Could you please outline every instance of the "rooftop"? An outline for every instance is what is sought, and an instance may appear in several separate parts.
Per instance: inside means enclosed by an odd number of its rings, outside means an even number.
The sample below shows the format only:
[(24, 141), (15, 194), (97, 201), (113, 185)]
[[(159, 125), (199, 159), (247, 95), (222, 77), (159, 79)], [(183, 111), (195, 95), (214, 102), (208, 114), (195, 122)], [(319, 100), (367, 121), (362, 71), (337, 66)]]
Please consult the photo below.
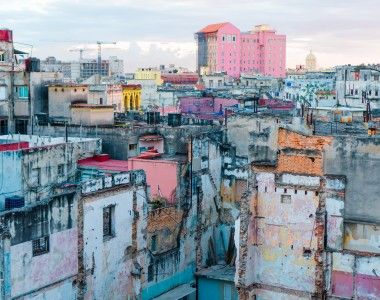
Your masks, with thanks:
[(225, 22), (224, 23), (220, 23), (212, 24), (208, 25), (199, 31), (199, 32), (204, 33), (212, 33), (216, 32), (225, 25), (229, 23)]
[(100, 169), (104, 171), (128, 171), (128, 161), (124, 160), (118, 160), (110, 159), (110, 156), (107, 154), (100, 154), (102, 155), (98, 155), (91, 157), (79, 160), (78, 165), (82, 167), (88, 167), (93, 168)]
[(211, 279), (221, 280), (226, 281), (234, 281), (235, 272), (235, 268), (234, 266), (224, 265), (215, 265), (210, 267), (202, 269), (195, 274), (199, 277), (205, 277)]
[[(21, 144), (25, 145), (25, 143), (29, 143), (28, 149), (29, 148), (47, 146), (62, 144), (66, 143), (65, 137), (57, 137), (43, 136), (33, 135), (9, 134), (0, 136), (0, 140), (2, 145), (11, 144)], [(71, 143), (98, 140), (97, 138), (87, 138), (69, 137), (67, 142)], [(16, 150), (18, 149), (13, 149)]]

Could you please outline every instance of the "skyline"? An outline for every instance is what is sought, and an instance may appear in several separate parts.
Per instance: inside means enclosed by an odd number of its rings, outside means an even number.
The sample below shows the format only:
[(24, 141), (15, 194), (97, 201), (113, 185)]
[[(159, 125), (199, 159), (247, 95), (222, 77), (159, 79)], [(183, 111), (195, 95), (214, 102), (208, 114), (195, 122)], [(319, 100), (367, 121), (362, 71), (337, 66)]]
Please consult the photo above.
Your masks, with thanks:
[[(133, 72), (137, 66), (145, 67), (173, 63), (194, 70), (196, 62), (194, 33), (209, 23), (230, 22), (243, 30), (249, 30), (258, 24), (268, 24), (282, 34), (287, 35), (287, 67), (293, 68), (297, 64), (304, 64), (305, 57), (312, 49), (317, 57), (319, 67), (325, 67), (343, 64), (377, 63), (379, 56), (375, 49), (380, 49), (380, 34), (376, 30), (378, 9), (374, 0), (367, 0), (360, 3), (351, 0), (344, 3), (331, 3), (327, 0), (309, 1), (292, 0), (285, 4), (280, 1), (254, 1), (242, 0), (232, 3), (226, 0), (218, 1), (217, 7), (212, 1), (186, 0), (171, 2), (160, 0), (143, 0), (138, 2), (114, 0), (103, 3), (97, 0), (88, 5), (77, 0), (60, 1), (56, 0), (35, 0), (27, 1), (18, 0), (5, 4), (0, 14), (2, 21), (1, 26), (13, 30), (15, 42), (33, 44), (33, 56), (43, 59), (50, 55), (62, 60), (78, 60), (78, 53), (67, 51), (98, 40), (117, 41), (117, 46), (103, 46), (103, 58), (115, 55), (124, 60), (125, 72)], [(84, 45), (94, 50), (83, 53), (85, 58), (96, 58), (96, 44)], [(28, 50), (28, 46), (15, 44), (19, 48)]]

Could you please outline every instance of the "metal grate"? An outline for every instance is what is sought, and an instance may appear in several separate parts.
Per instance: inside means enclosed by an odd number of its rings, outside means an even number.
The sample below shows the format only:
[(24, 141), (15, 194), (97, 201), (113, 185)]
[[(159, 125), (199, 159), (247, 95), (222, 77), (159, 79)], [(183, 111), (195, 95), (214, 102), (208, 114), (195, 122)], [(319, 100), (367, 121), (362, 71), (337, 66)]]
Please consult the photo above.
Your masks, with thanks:
[(33, 256), (36, 256), (44, 254), (49, 252), (49, 236), (45, 236), (45, 237), (40, 238), (32, 241), (32, 252)]
[(103, 208), (103, 237), (110, 237), (114, 236), (113, 224), (114, 220), (113, 221), (114, 215), (114, 206), (110, 206)]

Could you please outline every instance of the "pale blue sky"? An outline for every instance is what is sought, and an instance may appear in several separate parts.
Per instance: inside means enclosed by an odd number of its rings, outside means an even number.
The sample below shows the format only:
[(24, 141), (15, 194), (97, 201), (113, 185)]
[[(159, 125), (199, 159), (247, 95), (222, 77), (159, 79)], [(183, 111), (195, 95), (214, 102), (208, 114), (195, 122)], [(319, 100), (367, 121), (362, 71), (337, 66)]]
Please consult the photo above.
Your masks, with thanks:
[[(253, 0), (177, 0), (122, 0), (64, 0), (0, 0), (0, 27), (7, 27), (14, 30), (14, 38), (17, 42), (33, 44), (33, 54), (41, 58), (51, 55), (61, 59), (76, 59), (78, 54), (67, 51), (81, 44), (99, 40), (114, 41), (119, 43), (112, 49), (104, 48), (104, 56), (117, 55), (125, 60), (126, 71), (132, 71), (138, 66), (152, 66), (171, 63), (195, 68), (195, 44), (193, 34), (205, 25), (211, 23), (230, 21), (242, 30), (250, 30), (254, 25), (264, 23), (269, 24), (279, 32), (288, 35), (287, 58), (287, 65), (291, 67), (304, 62), (304, 57), (311, 48), (315, 52), (320, 66), (350, 63), (355, 64), (380, 62), (380, 11), (379, 0), (348, 0), (344, 1), (332, 0), (273, 0), (269, 1)], [(96, 51), (85, 52), (84, 57), (95, 57)], [(89, 44), (88, 48), (95, 47)]]

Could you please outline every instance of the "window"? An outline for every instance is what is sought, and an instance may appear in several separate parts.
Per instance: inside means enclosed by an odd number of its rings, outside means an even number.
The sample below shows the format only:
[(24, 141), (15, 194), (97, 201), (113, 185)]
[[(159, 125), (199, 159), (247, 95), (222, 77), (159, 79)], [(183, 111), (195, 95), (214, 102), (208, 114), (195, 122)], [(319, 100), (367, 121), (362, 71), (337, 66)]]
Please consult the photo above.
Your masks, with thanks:
[(104, 104), (103, 103), (103, 98), (101, 96), (99, 100), (100, 105)]
[(60, 164), (59, 163), (57, 172), (58, 176), (64, 176), (64, 164)]
[(153, 265), (149, 265), (148, 268), (148, 282), (149, 282), (153, 281), (154, 277), (154, 267)]
[(129, 144), (129, 151), (135, 151), (137, 148), (137, 144)]
[(0, 55), (0, 61), (3, 62), (5, 61), (5, 52), (1, 52), (3, 53), (0, 52), (1, 54)]
[(23, 134), (27, 134), (28, 120), (26, 119), (16, 119), (15, 122), (15, 127), (16, 133)]
[(0, 134), (3, 135), (8, 134), (8, 123), (7, 119), (0, 119)]
[(40, 238), (32, 241), (32, 255), (35, 256), (41, 255), (49, 252), (49, 236), (45, 236), (45, 237)]
[(103, 238), (110, 238), (114, 236), (114, 210), (115, 206), (113, 205), (103, 208)]
[(292, 203), (291, 202), (291, 195), (287, 195), (283, 194), (282, 196), (281, 194), (281, 203), (288, 204)]
[(29, 90), (28, 86), (16, 86), (15, 88), (14, 86), (14, 91), (18, 99), (28, 99), (29, 91)]
[(157, 251), (157, 235), (153, 235), (151, 238), (151, 251), (153, 252)]

